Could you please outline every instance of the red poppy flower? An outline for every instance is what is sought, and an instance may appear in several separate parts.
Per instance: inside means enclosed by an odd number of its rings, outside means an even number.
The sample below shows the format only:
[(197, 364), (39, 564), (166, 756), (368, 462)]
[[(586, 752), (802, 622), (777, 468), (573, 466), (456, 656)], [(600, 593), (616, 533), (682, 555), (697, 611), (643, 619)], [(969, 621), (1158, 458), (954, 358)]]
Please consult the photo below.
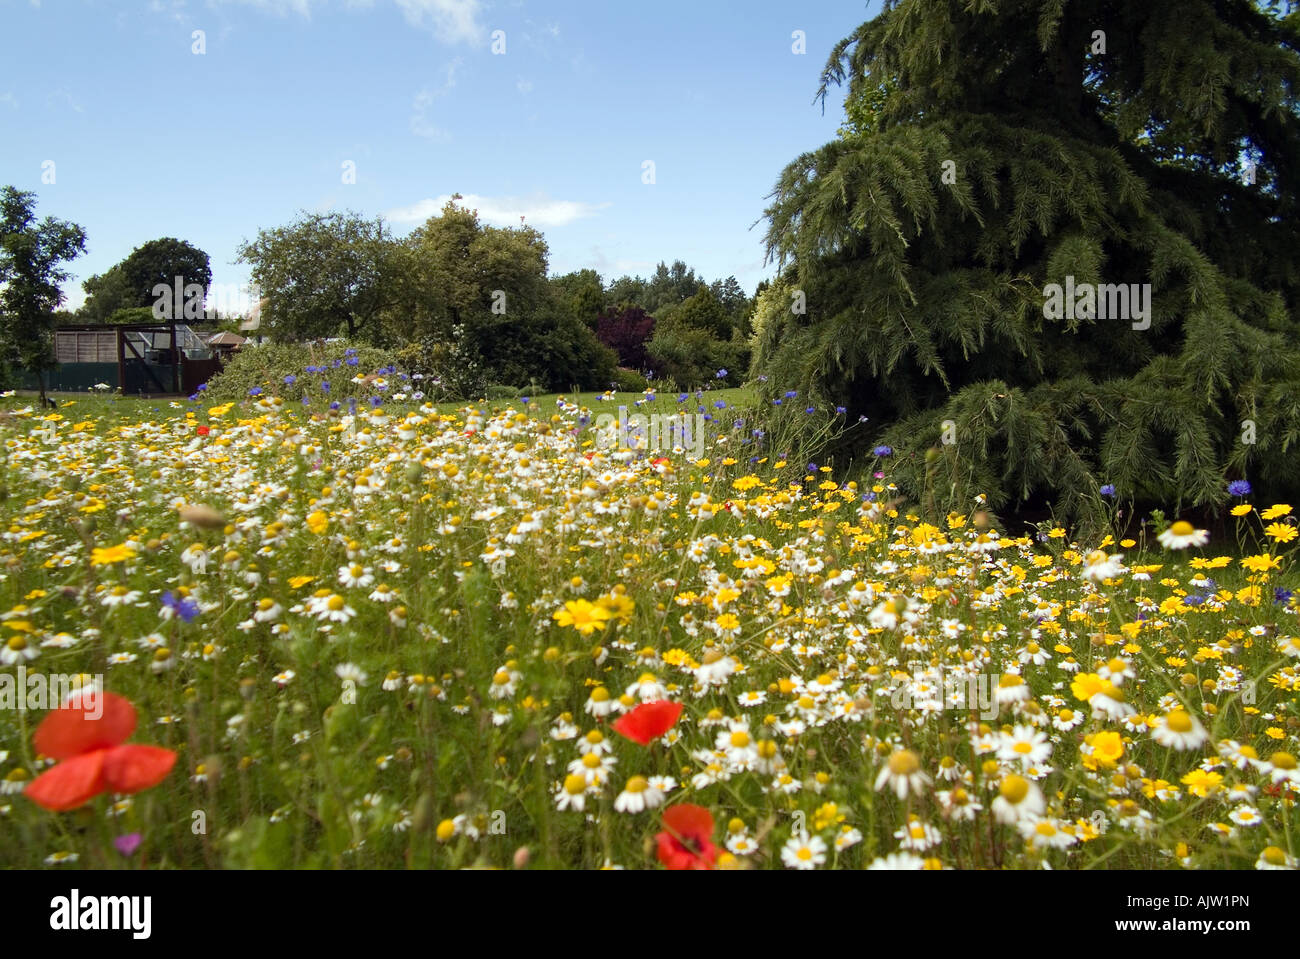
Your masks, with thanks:
[(660, 700), (640, 705), (612, 723), (612, 728), (625, 737), (643, 746), (664, 735), (677, 722), (683, 708), (681, 703)]
[(710, 869), (715, 864), (719, 849), (711, 842), (714, 825), (712, 816), (706, 808), (689, 804), (679, 804), (664, 811), (663, 820), (667, 830), (656, 835), (657, 853), (660, 862), (669, 870)]
[(128, 794), (156, 786), (168, 775), (178, 757), (174, 751), (149, 745), (122, 745), (136, 727), (136, 712), (130, 701), (113, 693), (88, 691), (79, 697), (75, 696), (47, 715), (33, 735), (33, 744), (40, 753), (62, 761), (40, 775), (27, 786), (24, 793), (39, 805), (51, 811), (63, 811), (77, 808), (104, 791)]
[(205, 425), (201, 425), (197, 427), (197, 435), (201, 436), (205, 436), (209, 435), (210, 431), (209, 427)]

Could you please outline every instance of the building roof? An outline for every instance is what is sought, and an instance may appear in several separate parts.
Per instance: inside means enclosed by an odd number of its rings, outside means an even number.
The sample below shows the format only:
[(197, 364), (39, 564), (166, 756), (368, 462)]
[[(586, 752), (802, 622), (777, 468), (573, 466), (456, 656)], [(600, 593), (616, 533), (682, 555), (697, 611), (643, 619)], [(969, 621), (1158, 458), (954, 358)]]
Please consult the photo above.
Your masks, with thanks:
[(221, 332), (209, 338), (207, 342), (209, 346), (229, 346), (236, 347), (248, 342), (246, 338), (231, 332)]

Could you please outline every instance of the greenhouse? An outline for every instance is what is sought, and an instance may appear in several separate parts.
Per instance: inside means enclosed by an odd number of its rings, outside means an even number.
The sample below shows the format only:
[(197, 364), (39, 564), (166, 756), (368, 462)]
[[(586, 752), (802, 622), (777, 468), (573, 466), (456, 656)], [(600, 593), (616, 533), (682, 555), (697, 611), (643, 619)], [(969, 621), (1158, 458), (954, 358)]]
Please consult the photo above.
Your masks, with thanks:
[[(104, 385), (128, 395), (176, 395), (192, 393), (220, 369), (220, 361), (189, 326), (176, 322), (146, 325), (96, 326), (63, 326), (55, 330), (55, 356), (58, 366), (47, 374), (47, 390), (59, 392), (86, 391)], [(29, 375), (30, 387), (35, 388), (35, 378)]]

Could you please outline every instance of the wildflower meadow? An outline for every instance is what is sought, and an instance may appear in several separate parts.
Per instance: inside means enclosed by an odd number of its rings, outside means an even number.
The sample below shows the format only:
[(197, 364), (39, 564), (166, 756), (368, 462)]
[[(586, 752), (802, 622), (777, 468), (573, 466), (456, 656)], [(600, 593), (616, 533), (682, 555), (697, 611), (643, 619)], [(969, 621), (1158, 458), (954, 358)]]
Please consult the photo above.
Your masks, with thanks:
[[(557, 397), (437, 407), (381, 388), (352, 411), (265, 394), (230, 403), (68, 400), (49, 413), (11, 397), (0, 415), (4, 525), (0, 585), (5, 722), (0, 729), (0, 864), (83, 867), (580, 868), (1294, 868), (1300, 684), (1292, 506), (1254, 501), (1245, 482), (1234, 487), (1233, 540), (1219, 543), (1181, 519), (1132, 539), (1097, 534), (1082, 542), (1052, 523), (1019, 537), (1000, 532), (978, 496), (963, 512), (926, 518), (896, 500), (888, 449), (878, 449), (866, 482), (834, 480), (830, 468), (782, 457), (752, 426), (759, 411), (691, 396), (605, 393), (588, 406)], [(617, 443), (599, 413), (618, 406), (671, 417), (711, 409), (704, 455)], [(63, 676), (62, 703), (29, 704)]]
[[(69, 933), (329, 948), (461, 928), (532, 948), (578, 925), (626, 948), (722, 943), (843, 919), (961, 947), (994, 934), (1049, 949), (1119, 933), (1290, 933), (1285, 895), (1300, 845), (1300, 0), (860, 0), (614, 3), (604, 0), (0, 0), (0, 868), (16, 876), (5, 929), (70, 945)], [(843, 886), (844, 904), (811, 904), (809, 884), (830, 871), (950, 872)]]

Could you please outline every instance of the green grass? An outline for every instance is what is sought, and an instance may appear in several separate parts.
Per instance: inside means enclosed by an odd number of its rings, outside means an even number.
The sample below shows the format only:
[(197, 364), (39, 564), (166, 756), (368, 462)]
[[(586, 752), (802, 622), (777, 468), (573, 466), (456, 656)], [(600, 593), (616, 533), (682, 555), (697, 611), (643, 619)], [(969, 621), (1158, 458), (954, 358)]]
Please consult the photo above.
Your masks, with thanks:
[[(709, 841), (741, 850), (718, 864), (780, 869), (804, 836), (826, 844), (824, 868), (861, 868), (895, 854), (960, 868), (1252, 868), (1261, 857), (1296, 857), (1294, 789), (1279, 781), (1300, 732), (1295, 603), (1273, 601), (1275, 588), (1297, 588), (1290, 510), (1261, 503), (1236, 521), (1239, 541), (1183, 552), (1110, 544), (1129, 570), (1099, 583), (1082, 575), (1096, 541), (1008, 539), (985, 562), (978, 513), (936, 518), (872, 507), (895, 497), (886, 475), (871, 488), (797, 470), (743, 434), (711, 438), (705, 456), (616, 457), (573, 438), (575, 415), (544, 395), (521, 423), (502, 414), (472, 430), (451, 404), (417, 422), (408, 403), (347, 423), (322, 409), (246, 401), (219, 417), (184, 403), (79, 397), (59, 414), (0, 418), (0, 677), (24, 669), (45, 675), (95, 674), (139, 711), (133, 743), (161, 745), (178, 757), (166, 779), (129, 797), (95, 796), (76, 812), (47, 812), (21, 790), (54, 765), (38, 756), (32, 734), (45, 712), (0, 710), (1, 866), (120, 867), (510, 867), (522, 848), (533, 866), (655, 866), (663, 809), (615, 810), (638, 776), (674, 779), (664, 803), (703, 806), (716, 824)], [(590, 710), (622, 699), (679, 701), (684, 712), (669, 737), (641, 747)], [(1021, 677), (1028, 697), (994, 709), (926, 708), (926, 689), (967, 669), (990, 695)], [(1042, 793), (1041, 821), (1072, 840), (1067, 848), (1037, 848), (992, 808), (1026, 778)], [(561, 801), (590, 735), (615, 759), (582, 793), (582, 810)], [(1151, 730), (1184, 712), (1205, 735), (1187, 751), (1161, 744)], [(1035, 771), (999, 748), (1036, 730), (1051, 751)], [(879, 777), (914, 760), (925, 777), (900, 797)], [(193, 620), (159, 618), (167, 592), (196, 602)], [(937, 843), (907, 850), (909, 822), (937, 831)], [(111, 839), (135, 831), (145, 842), (128, 862)], [(587, 393), (570, 399), (596, 414), (618, 408)], [(726, 660), (735, 668), (710, 685), (699, 668)], [(955, 812), (958, 786), (979, 809), (968, 821)], [(705, 394), (744, 409), (743, 390)], [(1216, 744), (1228, 740), (1234, 763), (1220, 761)], [(1107, 703), (1079, 697), (1109, 687)]]

